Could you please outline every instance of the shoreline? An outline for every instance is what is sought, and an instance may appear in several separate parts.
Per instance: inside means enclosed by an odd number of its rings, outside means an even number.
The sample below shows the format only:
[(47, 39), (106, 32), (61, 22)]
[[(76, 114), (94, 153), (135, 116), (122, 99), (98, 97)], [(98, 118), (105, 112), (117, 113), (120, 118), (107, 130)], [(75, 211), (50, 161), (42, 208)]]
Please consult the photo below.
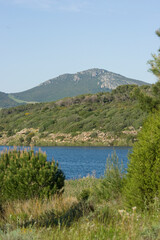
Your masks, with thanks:
[(0, 144), (0, 146), (5, 146), (12, 147), (16, 146), (25, 147), (132, 147), (133, 145), (134, 144), (126, 145), (128, 144), (120, 145), (109, 145), (101, 143), (88, 144), (84, 143), (85, 144), (76, 143), (78, 144), (67, 143), (63, 144), (59, 143), (53, 144), (34, 144), (26, 145), (20, 144), (22, 145), (18, 144), (14, 143), (15, 144), (9, 143), (11, 144)]
[(3, 133), (0, 138), (0, 145), (9, 146), (13, 146), (17, 145), (22, 146), (35, 146), (39, 147), (44, 146), (67, 146), (76, 147), (80, 146), (87, 147), (93, 146), (94, 147), (100, 147), (98, 146), (104, 147), (117, 146), (122, 147), (122, 146), (126, 147), (131, 146), (131, 148), (136, 140), (136, 138), (138, 133), (139, 132), (132, 128), (126, 131), (118, 132), (105, 132), (97, 130), (90, 131), (86, 132), (68, 133), (62, 133), (60, 132), (56, 133), (42, 132), (42, 133), (37, 129), (29, 128), (31, 129), (24, 129), (19, 132), (17, 132), (13, 135), (11, 136), (7, 136), (7, 133)]

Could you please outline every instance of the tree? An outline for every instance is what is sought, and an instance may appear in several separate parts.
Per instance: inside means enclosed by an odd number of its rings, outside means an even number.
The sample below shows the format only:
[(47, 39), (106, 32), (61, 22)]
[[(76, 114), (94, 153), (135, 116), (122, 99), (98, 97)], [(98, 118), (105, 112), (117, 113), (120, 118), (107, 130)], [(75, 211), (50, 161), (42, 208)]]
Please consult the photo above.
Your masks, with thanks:
[[(148, 70), (151, 71), (156, 77), (157, 75), (157, 77), (160, 82), (160, 48), (159, 48), (157, 56), (156, 54), (152, 54), (153, 59), (147, 62), (150, 64), (151, 68)], [(160, 37), (160, 29), (156, 31), (157, 36)]]
[[(157, 83), (151, 87), (151, 92), (145, 93), (141, 91), (137, 92), (138, 97), (144, 109), (150, 112), (149, 116), (145, 122), (141, 131), (138, 136), (138, 141), (134, 144), (133, 148), (133, 152), (129, 156), (129, 160), (128, 171), (126, 177), (126, 182), (124, 190), (125, 197), (127, 202), (129, 206), (136, 206), (142, 209), (146, 206), (148, 206), (153, 202), (155, 197), (160, 198), (160, 112), (159, 108), (160, 104), (160, 49), (158, 55), (152, 55), (154, 60), (150, 60), (149, 63), (151, 66), (150, 70), (158, 79)], [(157, 34), (160, 38), (160, 30), (158, 30)]]
[[(141, 89), (137, 87), (134, 92), (134, 97), (135, 95), (138, 99), (140, 104), (140, 107), (145, 111), (149, 112), (153, 112), (160, 109), (160, 49), (158, 49), (158, 54), (152, 54), (153, 59), (148, 61), (148, 63), (150, 66), (150, 67), (149, 71), (153, 73), (157, 78), (158, 79), (157, 83), (153, 84), (146, 92), (146, 89)], [(160, 37), (160, 29), (156, 31), (157, 36)]]
[(160, 112), (150, 114), (138, 136), (138, 142), (134, 143), (133, 150), (129, 157), (130, 162), (128, 168), (126, 181), (125, 192), (126, 199), (129, 206), (136, 206), (142, 208), (149, 205), (153, 201), (156, 196), (160, 197)]
[(54, 194), (62, 191), (64, 184), (65, 177), (61, 169), (58, 168), (58, 163), (55, 163), (55, 161), (47, 161), (46, 156), (43, 152), (40, 151), (35, 153), (31, 150), (27, 151), (26, 149), (22, 150), (13, 149), (7, 151), (1, 152), (0, 159), (0, 191), (3, 201), (9, 200), (22, 199), (27, 199), (37, 197), (43, 198), (52, 196)]

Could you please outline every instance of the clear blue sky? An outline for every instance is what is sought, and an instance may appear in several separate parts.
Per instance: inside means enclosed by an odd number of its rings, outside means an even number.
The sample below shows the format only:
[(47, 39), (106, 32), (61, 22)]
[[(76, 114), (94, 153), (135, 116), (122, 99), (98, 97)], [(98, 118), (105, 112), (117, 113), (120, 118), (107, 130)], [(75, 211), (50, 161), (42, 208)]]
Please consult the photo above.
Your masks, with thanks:
[(147, 62), (151, 57), (151, 53), (156, 53), (160, 45), (159, 40), (154, 31), (160, 27), (160, 0), (80, 0), (0, 0), (0, 91), (7, 92), (17, 92), (29, 89), (49, 79), (65, 73), (73, 73), (91, 68), (102, 68), (129, 77), (153, 83), (157, 80), (148, 70), (149, 66)]

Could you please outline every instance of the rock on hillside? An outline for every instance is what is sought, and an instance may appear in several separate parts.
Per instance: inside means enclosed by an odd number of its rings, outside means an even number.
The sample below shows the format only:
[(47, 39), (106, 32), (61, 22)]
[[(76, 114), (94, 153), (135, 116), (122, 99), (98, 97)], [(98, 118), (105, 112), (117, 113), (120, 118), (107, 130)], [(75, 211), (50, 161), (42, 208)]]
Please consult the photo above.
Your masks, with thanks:
[(37, 102), (46, 102), (53, 101), (67, 97), (71, 97), (83, 94), (90, 93), (105, 92), (110, 91), (120, 85), (131, 84), (143, 85), (147, 85), (147, 83), (133, 79), (131, 79), (115, 73), (107, 71), (108, 70), (94, 68), (92, 69), (76, 73), (77, 74), (64, 74), (57, 77), (44, 82), (36, 87), (23, 92), (11, 94), (15, 97), (14, 98), (25, 101), (30, 102), (28, 101)]

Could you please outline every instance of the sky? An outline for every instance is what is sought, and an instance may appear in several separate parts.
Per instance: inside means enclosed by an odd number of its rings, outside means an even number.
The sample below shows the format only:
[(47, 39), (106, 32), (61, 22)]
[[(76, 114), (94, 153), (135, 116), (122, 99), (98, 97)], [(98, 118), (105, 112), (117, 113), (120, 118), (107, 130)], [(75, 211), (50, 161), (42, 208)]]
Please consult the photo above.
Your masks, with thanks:
[(149, 67), (148, 60), (152, 59), (151, 53), (156, 53), (160, 46), (160, 42), (155, 32), (160, 26), (160, 0), (93, 0), (0, 0), (0, 91), (8, 93), (13, 93), (23, 91), (34, 87), (49, 79), (53, 78), (65, 73), (74, 73), (93, 68), (105, 69), (125, 76), (150, 83), (155, 83), (157, 79), (152, 73), (148, 72)]

